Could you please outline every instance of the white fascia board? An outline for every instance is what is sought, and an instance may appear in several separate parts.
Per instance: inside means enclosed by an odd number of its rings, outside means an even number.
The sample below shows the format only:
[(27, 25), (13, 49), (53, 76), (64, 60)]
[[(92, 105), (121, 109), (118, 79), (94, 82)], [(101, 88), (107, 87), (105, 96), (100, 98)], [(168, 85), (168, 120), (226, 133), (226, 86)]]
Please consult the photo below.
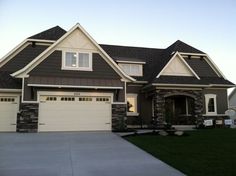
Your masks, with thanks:
[(200, 85), (196, 84), (170, 84), (158, 83), (154, 83), (151, 85), (156, 86), (163, 86), (178, 87), (210, 87), (210, 85), (202, 85), (198, 84)]
[(108, 54), (104, 51), (90, 35), (85, 31), (81, 25), (77, 23), (74, 27), (73, 27), (59, 39), (49, 47), (37, 57), (28, 64), (23, 68), (12, 74), (10, 74), (14, 77), (17, 77), (24, 73), (27, 75), (28, 73), (42, 61), (46, 58), (45, 55), (50, 54), (51, 54), (50, 51), (52, 52), (53, 47), (54, 48), (62, 41), (68, 36), (75, 30), (78, 28), (88, 37), (91, 41), (109, 61), (110, 62), (108, 62), (111, 66), (120, 76), (125, 78), (129, 81), (135, 81), (135, 79), (129, 76), (121, 69), (119, 67)]
[(21, 93), (22, 89), (0, 89), (0, 92), (8, 92), (17, 93)]
[(55, 85), (39, 84), (27, 84), (27, 86), (32, 87), (47, 87), (62, 88), (78, 88), (93, 89), (123, 89), (123, 87), (113, 87), (109, 86), (111, 87), (107, 86), (84, 86), (68, 85)]
[(210, 84), (211, 87), (224, 87), (229, 88), (236, 87), (236, 85), (232, 85), (222, 84)]
[(116, 62), (120, 63), (124, 63), (137, 64), (146, 64), (146, 62), (136, 61), (128, 61), (116, 60)]
[[(7, 62), (11, 59), (12, 58), (10, 58), (13, 53), (17, 52), (17, 50), (18, 50), (22, 47), (27, 43), (27, 40), (25, 40), (23, 41), (14, 48), (4, 56), (0, 59), (0, 67), (1, 67)], [(26, 44), (25, 48), (27, 46)]]
[(200, 56), (207, 56), (207, 54), (203, 53), (189, 53), (183, 52), (179, 52), (180, 55), (187, 55)]
[(162, 74), (164, 71), (176, 56), (180, 56), (179, 57), (182, 61), (193, 74), (199, 81), (200, 79), (200, 78), (194, 71), (187, 63), (179, 53), (178, 50), (171, 58), (161, 71), (157, 76), (156, 78), (159, 78)]
[(53, 43), (57, 41), (55, 40), (49, 40), (35, 39), (26, 39), (27, 41), (32, 42), (36, 42), (49, 43)]

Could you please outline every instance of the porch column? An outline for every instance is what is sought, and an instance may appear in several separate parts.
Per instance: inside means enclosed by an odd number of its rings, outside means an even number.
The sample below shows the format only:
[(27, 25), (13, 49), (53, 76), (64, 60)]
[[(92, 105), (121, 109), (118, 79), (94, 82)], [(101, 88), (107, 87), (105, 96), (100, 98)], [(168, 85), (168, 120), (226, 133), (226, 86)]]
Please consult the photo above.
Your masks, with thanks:
[(154, 98), (153, 101), (154, 105), (153, 103), (154, 109), (154, 117), (157, 121), (157, 125), (160, 126), (160, 127), (164, 125), (165, 117), (164, 118), (165, 110), (165, 100), (164, 96), (161, 92), (160, 90), (156, 90), (156, 91), (153, 98)]

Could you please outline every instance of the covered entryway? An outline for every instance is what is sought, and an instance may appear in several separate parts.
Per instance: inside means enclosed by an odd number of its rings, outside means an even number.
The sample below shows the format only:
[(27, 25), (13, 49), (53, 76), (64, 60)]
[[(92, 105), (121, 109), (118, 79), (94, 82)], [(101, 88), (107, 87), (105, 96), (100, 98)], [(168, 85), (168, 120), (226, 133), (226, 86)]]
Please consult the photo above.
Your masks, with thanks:
[(194, 125), (196, 120), (195, 116), (194, 115), (194, 100), (192, 97), (181, 95), (176, 95), (174, 96), (170, 96), (165, 98), (165, 119), (167, 123), (174, 125)]
[(59, 95), (53, 95), (49, 96), (40, 96), (39, 113), (39, 120), (38, 131), (86, 131), (107, 130), (111, 131), (111, 97), (107, 96), (81, 96)]
[(19, 107), (19, 97), (14, 95), (0, 95), (0, 131), (3, 132), (15, 132), (16, 130), (16, 124), (17, 114)]

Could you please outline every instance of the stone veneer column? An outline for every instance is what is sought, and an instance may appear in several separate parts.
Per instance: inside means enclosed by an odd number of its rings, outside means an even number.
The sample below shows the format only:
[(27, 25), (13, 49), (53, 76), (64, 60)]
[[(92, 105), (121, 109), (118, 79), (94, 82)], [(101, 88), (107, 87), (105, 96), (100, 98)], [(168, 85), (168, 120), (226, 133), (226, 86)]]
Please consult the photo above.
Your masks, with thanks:
[(126, 120), (126, 104), (112, 104), (112, 130), (115, 131), (122, 131), (127, 129)]
[(197, 124), (203, 121), (203, 115), (202, 117), (203, 111), (203, 105), (202, 90), (194, 90), (168, 89), (159, 89), (161, 90), (156, 90), (156, 91), (153, 98), (154, 98), (154, 116), (157, 120), (158, 125), (162, 127), (165, 122), (165, 97), (176, 95), (180, 95), (189, 96), (194, 98), (194, 111), (197, 122)]
[(39, 104), (37, 103), (21, 103), (20, 106), (20, 113), (17, 114), (17, 132), (37, 132), (38, 128), (38, 112)]

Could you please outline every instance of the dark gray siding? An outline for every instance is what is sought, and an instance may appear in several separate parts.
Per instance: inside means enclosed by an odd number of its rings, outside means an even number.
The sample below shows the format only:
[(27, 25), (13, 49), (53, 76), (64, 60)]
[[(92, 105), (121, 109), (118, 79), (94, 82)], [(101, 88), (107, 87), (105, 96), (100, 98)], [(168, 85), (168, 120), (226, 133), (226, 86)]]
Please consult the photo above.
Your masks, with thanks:
[(185, 59), (185, 60), (196, 73), (199, 77), (218, 77), (214, 70), (211, 67), (206, 61), (205, 59), (195, 58), (191, 58), (189, 59)]
[(27, 101), (37, 101), (37, 92), (40, 91), (49, 91), (66, 92), (91, 92), (108, 93), (113, 93), (114, 97), (113, 101), (116, 102), (123, 102), (125, 101), (124, 98), (125, 97), (124, 92), (124, 83), (123, 83), (119, 86), (123, 87), (123, 89), (109, 90), (105, 89), (85, 89), (67, 88), (50, 88), (30, 87), (26, 85), (29, 83), (29, 78), (26, 78), (24, 81), (24, 100)]
[(220, 114), (225, 114), (225, 112), (228, 108), (228, 101), (227, 90), (225, 89), (205, 89), (204, 91), (203, 89), (203, 97), (204, 107), (203, 105), (204, 111), (203, 109), (204, 114), (206, 113), (205, 104), (205, 97), (204, 95), (207, 94), (216, 94), (217, 108), (217, 113)]
[(1, 71), (7, 71), (11, 73), (12, 73), (21, 69), (24, 67), (35, 58), (40, 54), (46, 49), (49, 47), (47, 46), (37, 45), (31, 46), (33, 45), (29, 45), (25, 48), (15, 56), (2, 67), (1, 66)]
[(63, 70), (61, 69), (62, 65), (62, 51), (55, 51), (29, 73), (30, 75), (35, 76), (53, 76), (64, 77), (85, 78), (93, 78), (114, 79), (119, 79), (120, 77), (111, 67), (99, 54), (95, 53), (93, 53), (93, 67), (92, 65), (93, 71), (87, 71), (67, 70)]
[(137, 101), (137, 105), (139, 116), (128, 116), (127, 119), (127, 124), (130, 125), (150, 125), (150, 124), (152, 117), (152, 98), (149, 98), (145, 96), (145, 93), (141, 93), (141, 91), (142, 85), (133, 85), (128, 84), (127, 87), (127, 93), (129, 93), (138, 94)]

